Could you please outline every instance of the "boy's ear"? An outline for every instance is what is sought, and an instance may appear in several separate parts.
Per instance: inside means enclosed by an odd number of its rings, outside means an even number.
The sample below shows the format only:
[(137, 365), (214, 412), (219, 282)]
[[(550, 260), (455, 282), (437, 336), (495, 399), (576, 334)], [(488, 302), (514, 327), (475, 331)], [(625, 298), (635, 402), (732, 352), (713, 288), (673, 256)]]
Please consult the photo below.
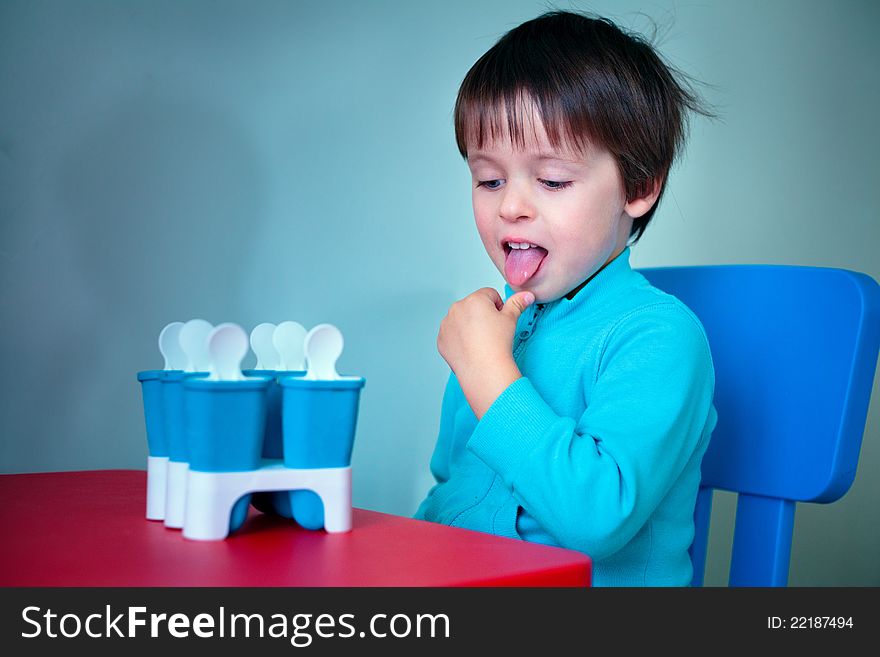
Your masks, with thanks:
[(648, 184), (645, 185), (645, 193), (626, 202), (624, 209), (627, 215), (635, 219), (640, 217), (649, 211), (656, 201), (662, 190), (664, 179), (662, 176), (654, 179)]

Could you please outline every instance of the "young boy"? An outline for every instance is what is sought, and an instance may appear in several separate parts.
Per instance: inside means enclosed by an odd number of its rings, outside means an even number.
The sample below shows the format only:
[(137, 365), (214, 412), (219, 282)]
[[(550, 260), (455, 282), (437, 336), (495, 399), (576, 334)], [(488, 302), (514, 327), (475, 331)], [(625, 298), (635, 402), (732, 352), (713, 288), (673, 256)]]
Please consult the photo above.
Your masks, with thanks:
[(689, 555), (701, 461), (715, 424), (713, 363), (701, 323), (682, 302), (654, 288), (629, 265), (629, 246), (641, 236), (662, 193), (667, 174), (684, 137), (687, 110), (707, 113), (647, 44), (606, 21), (566, 12), (549, 12), (512, 30), (475, 63), (461, 85), (454, 112), (457, 144), (473, 175), (473, 205), (477, 228), (488, 255), (506, 278), (506, 302), (491, 288), (482, 288), (452, 306), (439, 328), (438, 349), (452, 370), (443, 398), (439, 434), (430, 467), (437, 482), (415, 514), (416, 518), (582, 551), (593, 559), (593, 585), (689, 585), (693, 574)]

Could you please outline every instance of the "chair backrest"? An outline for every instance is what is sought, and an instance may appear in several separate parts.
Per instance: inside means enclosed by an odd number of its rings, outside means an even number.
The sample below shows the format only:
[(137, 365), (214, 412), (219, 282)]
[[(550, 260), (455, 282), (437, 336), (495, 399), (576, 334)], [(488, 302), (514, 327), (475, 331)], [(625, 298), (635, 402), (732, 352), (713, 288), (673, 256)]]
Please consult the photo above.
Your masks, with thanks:
[(691, 550), (695, 586), (702, 585), (713, 489), (738, 492), (729, 586), (787, 586), (795, 502), (830, 503), (840, 498), (850, 487), (855, 475), (880, 343), (880, 286), (868, 275), (840, 269), (761, 265), (656, 268), (639, 270), (653, 285), (679, 298), (699, 317), (707, 333), (716, 371), (715, 404), (719, 420), (702, 463), (701, 482), (695, 513), (695, 537)]

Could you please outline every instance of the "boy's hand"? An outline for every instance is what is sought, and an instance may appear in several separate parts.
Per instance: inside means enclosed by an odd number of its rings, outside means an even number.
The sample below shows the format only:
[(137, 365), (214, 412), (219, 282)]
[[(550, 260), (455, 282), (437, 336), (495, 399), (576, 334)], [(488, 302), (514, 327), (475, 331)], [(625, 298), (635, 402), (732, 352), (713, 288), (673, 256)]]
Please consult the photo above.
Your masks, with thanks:
[(534, 294), (527, 291), (515, 293), (505, 303), (494, 288), (482, 288), (452, 305), (441, 325), (437, 340), (438, 350), (455, 374), (474, 413), (479, 419), (499, 395), (521, 375), (512, 355), (513, 337), (517, 322), (524, 309), (534, 302)]

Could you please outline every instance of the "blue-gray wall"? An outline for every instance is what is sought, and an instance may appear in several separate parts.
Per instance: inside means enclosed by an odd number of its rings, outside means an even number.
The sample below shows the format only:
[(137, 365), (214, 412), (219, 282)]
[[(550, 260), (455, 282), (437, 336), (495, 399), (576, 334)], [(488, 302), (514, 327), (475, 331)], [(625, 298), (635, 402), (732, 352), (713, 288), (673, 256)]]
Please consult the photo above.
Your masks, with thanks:
[[(553, 6), (533, 0), (353, 1), (1, 1), (0, 6), (0, 286), (3, 321), (0, 468), (3, 472), (144, 467), (146, 451), (136, 370), (162, 366), (155, 339), (164, 323), (196, 317), (251, 326), (263, 321), (333, 322), (347, 336), (340, 371), (366, 376), (354, 461), (356, 506), (410, 515), (432, 482), (428, 469), (447, 369), (434, 347), (438, 325), (451, 302), (484, 285), (502, 285), (472, 226), (468, 172), (455, 150), (450, 115), (457, 87), (467, 69), (503, 32)], [(705, 92), (724, 118), (694, 123), (689, 152), (672, 174), (668, 195), (633, 257), (635, 266), (725, 263), (780, 263), (843, 267), (880, 277), (878, 85), (880, 2), (606, 1), (555, 5), (598, 11), (639, 32), (651, 29), (645, 13), (661, 24), (660, 48), (672, 63), (714, 86)], [(858, 474), (849, 494), (833, 506), (801, 506), (797, 512), (791, 574), (792, 585), (880, 585), (880, 439), (879, 397), (876, 384)], [(724, 583), (733, 506), (731, 495), (717, 494), (707, 584)]]

